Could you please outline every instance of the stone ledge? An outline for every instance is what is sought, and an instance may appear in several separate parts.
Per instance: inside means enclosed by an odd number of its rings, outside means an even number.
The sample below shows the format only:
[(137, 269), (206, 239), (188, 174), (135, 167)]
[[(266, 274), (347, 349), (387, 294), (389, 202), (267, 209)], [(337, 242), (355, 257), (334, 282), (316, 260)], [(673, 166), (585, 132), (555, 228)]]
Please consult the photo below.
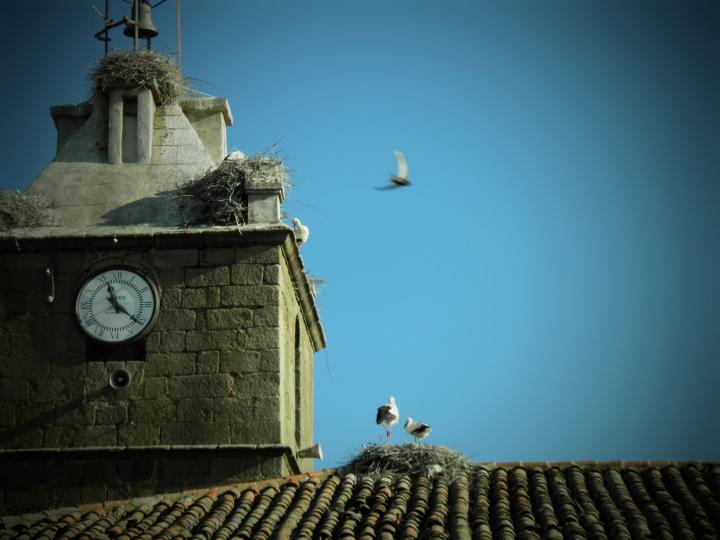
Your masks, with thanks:
[(210, 112), (208, 113), (218, 112), (222, 112), (226, 125), (231, 126), (233, 123), (233, 118), (227, 98), (211, 97), (204, 97), (202, 98), (185, 99), (180, 101), (180, 106), (183, 112), (183, 113), (196, 112)]
[(0, 459), (17, 457), (21, 458), (39, 456), (66, 455), (70, 457), (86, 454), (96, 454), (100, 455), (124, 453), (139, 453), (156, 452), (160, 453), (175, 452), (236, 451), (261, 451), (271, 453), (278, 453), (293, 452), (290, 446), (277, 444), (200, 444), (196, 445), (162, 445), (140, 446), (110, 446), (65, 448), (61, 447), (51, 448), (34, 448), (0, 449)]

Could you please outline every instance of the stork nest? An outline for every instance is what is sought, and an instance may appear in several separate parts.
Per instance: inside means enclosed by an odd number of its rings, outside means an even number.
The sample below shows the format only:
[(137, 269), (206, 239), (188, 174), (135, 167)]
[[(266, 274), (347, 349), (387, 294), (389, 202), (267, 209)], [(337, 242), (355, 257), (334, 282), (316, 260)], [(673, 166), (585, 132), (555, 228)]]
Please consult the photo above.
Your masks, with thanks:
[(153, 51), (116, 51), (99, 61), (89, 74), (89, 78), (97, 90), (104, 91), (110, 88), (147, 88), (153, 90), (160, 104), (164, 106), (178, 101), (185, 93), (185, 81), (180, 68), (178, 64), (168, 57)]
[(451, 480), (471, 471), (473, 463), (463, 454), (443, 446), (426, 445), (406, 443), (402, 445), (396, 445), (374, 444), (366, 447), (340, 469), (342, 474), (350, 473), (367, 475), (378, 477), (388, 473), (415, 475), (421, 474), (428, 475), (442, 474)]
[(245, 188), (248, 183), (255, 184), (280, 185), (287, 189), (291, 184), (288, 169), (279, 157), (265, 155), (245, 156), (237, 151), (224, 159), (217, 168), (211, 170), (204, 175), (181, 186), (178, 191), (179, 195), (184, 198), (183, 205), (187, 219), (186, 226), (197, 225), (240, 225), (246, 223), (247, 207), (247, 197)]
[(18, 228), (23, 228), (52, 226), (59, 225), (49, 211), (52, 206), (40, 197), (19, 192), (3, 190), (0, 190), (0, 233)]

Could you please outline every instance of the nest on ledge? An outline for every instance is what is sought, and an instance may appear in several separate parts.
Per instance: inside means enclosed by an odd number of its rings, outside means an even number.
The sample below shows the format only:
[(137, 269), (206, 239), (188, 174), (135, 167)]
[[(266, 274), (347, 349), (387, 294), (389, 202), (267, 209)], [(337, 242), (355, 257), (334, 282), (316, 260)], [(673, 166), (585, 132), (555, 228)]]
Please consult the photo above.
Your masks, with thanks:
[(14, 191), (0, 190), (0, 233), (18, 228), (54, 226), (59, 224), (49, 211), (52, 206), (40, 197), (19, 192)]
[(104, 91), (109, 88), (147, 88), (154, 90), (160, 105), (165, 106), (178, 101), (185, 93), (185, 81), (180, 68), (172, 59), (153, 51), (115, 51), (99, 61), (89, 74), (89, 78), (97, 90)]
[(183, 206), (186, 216), (186, 225), (240, 225), (246, 222), (247, 198), (245, 187), (248, 183), (254, 184), (282, 185), (285, 189), (291, 185), (288, 169), (279, 157), (266, 155), (246, 156), (240, 152), (233, 152), (221, 162), (218, 167), (209, 171), (204, 175), (179, 187), (178, 193), (183, 199)]

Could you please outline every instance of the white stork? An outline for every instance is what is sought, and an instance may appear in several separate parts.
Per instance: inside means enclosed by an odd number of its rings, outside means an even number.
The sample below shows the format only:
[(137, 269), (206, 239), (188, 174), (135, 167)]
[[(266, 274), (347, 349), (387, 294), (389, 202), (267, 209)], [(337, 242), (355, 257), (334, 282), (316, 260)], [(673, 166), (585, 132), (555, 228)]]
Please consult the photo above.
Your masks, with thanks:
[(382, 424), (386, 430), (387, 444), (389, 444), (393, 425), (397, 424), (399, 419), (399, 413), (394, 396), (390, 396), (389, 403), (383, 405), (377, 408), (376, 424), (380, 425)]
[(412, 417), (408, 417), (404, 425), (404, 428), (407, 433), (415, 439), (416, 443), (420, 444), (419, 443), (422, 439), (426, 437), (431, 433), (432, 429), (428, 424), (421, 422), (414, 422)]
[(294, 231), (296, 239), (297, 245), (300, 246), (308, 240), (309, 236), (309, 229), (306, 225), (302, 224), (298, 218), (294, 218), (293, 221)]
[(377, 190), (386, 190), (409, 186), (411, 182), (408, 178), (408, 166), (407, 161), (403, 152), (394, 149), (398, 171), (397, 174), (391, 175), (389, 180), (389, 184), (381, 187), (376, 187)]

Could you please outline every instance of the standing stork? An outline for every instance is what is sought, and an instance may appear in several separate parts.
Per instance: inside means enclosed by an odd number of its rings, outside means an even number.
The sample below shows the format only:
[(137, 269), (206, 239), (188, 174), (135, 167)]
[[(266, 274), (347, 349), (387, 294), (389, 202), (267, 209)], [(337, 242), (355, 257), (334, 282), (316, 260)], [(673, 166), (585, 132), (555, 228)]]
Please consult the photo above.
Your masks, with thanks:
[(387, 444), (389, 445), (393, 425), (397, 424), (399, 420), (399, 413), (394, 396), (390, 396), (389, 403), (383, 405), (377, 408), (376, 424), (384, 426), (386, 432)]
[(309, 229), (306, 225), (302, 224), (298, 218), (294, 218), (292, 221), (297, 245), (300, 246), (308, 240), (309, 236)]
[(408, 417), (404, 425), (404, 428), (407, 433), (414, 438), (416, 443), (419, 444), (422, 439), (426, 437), (431, 433), (432, 429), (428, 424), (421, 422), (417, 422), (413, 421), (412, 417)]

